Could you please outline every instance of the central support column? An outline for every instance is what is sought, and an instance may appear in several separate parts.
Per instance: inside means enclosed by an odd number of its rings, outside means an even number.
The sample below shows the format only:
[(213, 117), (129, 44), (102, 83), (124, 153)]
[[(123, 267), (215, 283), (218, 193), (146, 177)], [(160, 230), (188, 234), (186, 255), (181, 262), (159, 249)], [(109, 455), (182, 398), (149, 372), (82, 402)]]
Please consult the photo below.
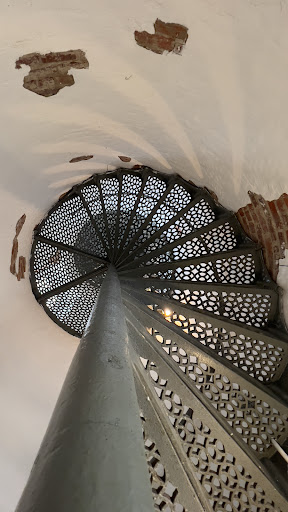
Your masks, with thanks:
[(132, 370), (129, 363), (128, 338), (119, 280), (114, 267), (110, 266), (101, 288), (97, 302), (92, 312), (84, 335), (75, 354), (27, 484), (19, 503), (15, 512), (151, 512), (153, 508), (152, 494), (145, 457), (142, 432)]

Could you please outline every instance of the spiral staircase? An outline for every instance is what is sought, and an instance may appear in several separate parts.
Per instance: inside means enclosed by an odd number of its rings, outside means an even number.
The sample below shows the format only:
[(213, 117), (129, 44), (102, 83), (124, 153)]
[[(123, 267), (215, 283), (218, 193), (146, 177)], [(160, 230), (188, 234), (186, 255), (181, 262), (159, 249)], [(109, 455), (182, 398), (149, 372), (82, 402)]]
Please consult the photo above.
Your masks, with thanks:
[(36, 299), (59, 326), (75, 336), (82, 336), (110, 264), (116, 268), (121, 285), (129, 338), (129, 350), (142, 422), (145, 448), (156, 510), (168, 512), (232, 511), (251, 512), (284, 512), (288, 510), (287, 466), (281, 454), (288, 436), (288, 413), (285, 386), (287, 376), (288, 338), (279, 303), (279, 291), (265, 269), (260, 248), (245, 235), (234, 214), (218, 204), (207, 190), (185, 181), (179, 175), (164, 175), (146, 167), (135, 170), (119, 169), (114, 172), (95, 175), (73, 188), (53, 206), (45, 218), (35, 229), (31, 260), (31, 283)]

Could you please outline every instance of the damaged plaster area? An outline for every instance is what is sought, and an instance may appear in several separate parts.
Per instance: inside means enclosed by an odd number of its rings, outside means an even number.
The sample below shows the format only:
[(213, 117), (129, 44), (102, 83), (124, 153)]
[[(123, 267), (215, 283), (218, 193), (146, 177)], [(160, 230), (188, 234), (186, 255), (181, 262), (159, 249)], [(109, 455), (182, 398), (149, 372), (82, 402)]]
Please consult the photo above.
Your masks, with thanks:
[(121, 155), (117, 157), (123, 162), (126, 162), (127, 163), (131, 161), (131, 157), (123, 156), (125, 155)]
[(17, 222), (15, 230), (16, 232), (13, 241), (11, 254), (10, 271), (12, 274), (16, 276), (18, 281), (19, 281), (25, 277), (26, 265), (26, 259), (23, 255), (19, 257), (18, 266), (18, 271), (16, 271), (16, 266), (18, 251), (18, 237), (22, 229), (26, 219), (26, 214), (23, 214)]
[(163, 54), (164, 52), (180, 54), (188, 38), (188, 29), (182, 25), (174, 23), (166, 23), (157, 18), (154, 24), (155, 34), (150, 34), (145, 31), (140, 32), (136, 30), (134, 33), (135, 39), (138, 45), (157, 54)]
[(84, 155), (76, 157), (75, 157), (70, 160), (69, 163), (74, 163), (87, 160), (92, 159), (94, 155)]
[(279, 269), (279, 261), (285, 257), (285, 250), (288, 249), (288, 194), (283, 193), (277, 200), (267, 201), (259, 194), (250, 191), (248, 192), (251, 202), (244, 207), (240, 208), (236, 215), (244, 230), (252, 240), (260, 244), (263, 250), (264, 259), (268, 270), (273, 280), (276, 281)]
[(89, 63), (85, 55), (84, 51), (78, 49), (61, 52), (52, 52), (47, 54), (33, 53), (24, 55), (17, 60), (15, 65), (16, 69), (20, 69), (22, 65), (30, 66), (30, 71), (24, 78), (23, 87), (39, 95), (47, 97), (55, 95), (64, 87), (71, 86), (75, 83), (73, 75), (68, 73), (71, 68), (80, 69), (84, 69), (89, 67)]

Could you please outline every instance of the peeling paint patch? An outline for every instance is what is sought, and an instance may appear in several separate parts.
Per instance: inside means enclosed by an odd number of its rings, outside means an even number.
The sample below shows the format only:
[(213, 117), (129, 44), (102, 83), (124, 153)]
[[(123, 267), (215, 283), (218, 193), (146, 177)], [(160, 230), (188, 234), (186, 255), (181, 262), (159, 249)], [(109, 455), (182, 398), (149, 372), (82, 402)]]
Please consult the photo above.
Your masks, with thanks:
[(73, 163), (86, 160), (92, 159), (94, 155), (82, 155), (84, 156), (80, 156), (72, 158), (69, 162), (69, 163)]
[(16, 263), (18, 252), (18, 241), (16, 235), (13, 240), (11, 255), (10, 272), (14, 275), (16, 275)]
[(251, 202), (244, 207), (239, 209), (236, 215), (244, 230), (252, 240), (262, 245), (264, 258), (267, 268), (275, 282), (279, 269), (279, 260), (283, 259), (285, 255), (285, 249), (288, 249), (288, 194), (283, 193), (277, 200), (267, 201), (259, 194), (250, 191), (248, 192)]
[[(24, 278), (24, 274), (26, 269), (26, 259), (22, 256), (19, 257), (18, 270), (17, 274), (16, 271), (16, 264), (18, 252), (18, 237), (22, 229), (26, 219), (26, 214), (23, 214), (18, 221), (17, 221), (15, 230), (16, 232), (13, 241), (11, 255), (10, 268), (10, 272), (14, 275), (16, 275), (18, 280), (22, 278)], [(20, 275), (19, 279), (18, 275)]]
[(123, 162), (130, 162), (131, 160), (131, 158), (126, 156), (118, 156), (119, 159)]
[(71, 68), (80, 69), (88, 68), (89, 64), (84, 51), (78, 49), (61, 52), (51, 52), (47, 54), (33, 53), (24, 55), (17, 60), (15, 65), (16, 69), (20, 69), (22, 65), (26, 65), (30, 66), (30, 71), (24, 78), (23, 87), (37, 94), (47, 97), (57, 94), (59, 90), (67, 86), (71, 86), (75, 83), (73, 75), (67, 73)]
[(16, 226), (15, 230), (16, 228), (16, 236), (18, 237), (22, 229), (26, 219), (26, 214), (23, 214), (17, 222)]
[(150, 34), (145, 31), (140, 32), (135, 30), (134, 35), (135, 39), (138, 45), (154, 52), (158, 54), (162, 54), (165, 52), (172, 52), (177, 54), (181, 54), (183, 48), (188, 38), (188, 28), (182, 25), (174, 23), (166, 23), (157, 18), (154, 24), (155, 34)]
[(20, 281), (20, 279), (24, 279), (25, 275), (26, 267), (26, 259), (24, 256), (20, 256), (19, 259), (18, 267), (17, 280)]

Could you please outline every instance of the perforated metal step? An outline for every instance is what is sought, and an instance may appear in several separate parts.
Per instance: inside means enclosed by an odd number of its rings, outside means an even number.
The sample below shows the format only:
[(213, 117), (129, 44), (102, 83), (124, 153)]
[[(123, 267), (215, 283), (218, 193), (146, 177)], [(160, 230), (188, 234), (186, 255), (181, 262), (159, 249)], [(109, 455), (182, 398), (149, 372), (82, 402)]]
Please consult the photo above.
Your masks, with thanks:
[(174, 511), (198, 511), (286, 512), (288, 508), (286, 492), (279, 469), (281, 465), (273, 440), (285, 447), (288, 434), (288, 410), (280, 378), (286, 370), (288, 357), (288, 335), (280, 312), (277, 286), (271, 280), (263, 264), (261, 249), (247, 238), (234, 215), (215, 202), (207, 191), (196, 187), (176, 175), (164, 175), (146, 167), (136, 171), (121, 169), (111, 173), (98, 174), (71, 189), (48, 213), (46, 217), (35, 230), (31, 260), (31, 284), (36, 298), (51, 318), (62, 328), (77, 337), (82, 335), (110, 263), (116, 265), (122, 288), (130, 336), (130, 348), (145, 436), (145, 445), (157, 510)]

